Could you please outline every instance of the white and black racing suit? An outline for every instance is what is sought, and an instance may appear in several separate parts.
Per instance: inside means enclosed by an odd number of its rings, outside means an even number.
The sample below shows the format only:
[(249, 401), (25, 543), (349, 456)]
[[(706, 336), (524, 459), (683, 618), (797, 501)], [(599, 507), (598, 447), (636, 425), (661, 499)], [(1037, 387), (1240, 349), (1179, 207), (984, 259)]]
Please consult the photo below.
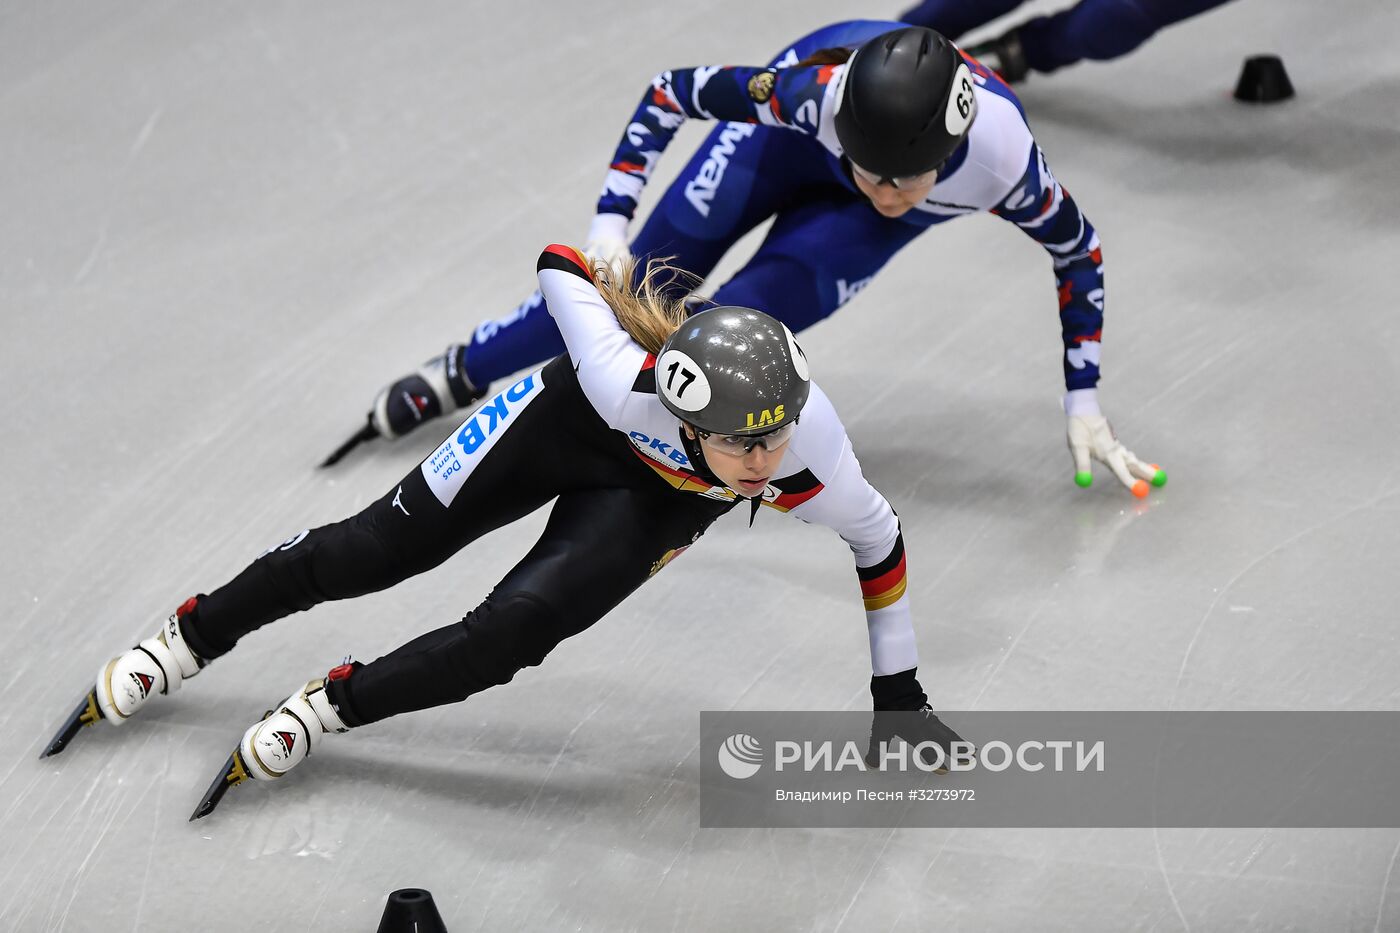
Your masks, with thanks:
[[(595, 287), (586, 260), (570, 247), (550, 246), (539, 258), (539, 281), (569, 351), (490, 398), (395, 487), (351, 519), (303, 532), (263, 554), (228, 584), (200, 597), (184, 628), (192, 649), (207, 660), (229, 651), (241, 636), (277, 619), (327, 601), (378, 591), (437, 566), (472, 541), (555, 500), (542, 537), (481, 603), (458, 622), (421, 636), (327, 687), (342, 716), (351, 726), (463, 699), (540, 662), (560, 641), (591, 626), (692, 543), (741, 498), (714, 478), (655, 393), (654, 358), (628, 337)], [(918, 661), (906, 587), (904, 548), (897, 518), (889, 503), (865, 480), (842, 423), (816, 384), (761, 504), (834, 529), (850, 545), (864, 598), (875, 684), (887, 684), (885, 703), (916, 710), (924, 701), (912, 673)]]

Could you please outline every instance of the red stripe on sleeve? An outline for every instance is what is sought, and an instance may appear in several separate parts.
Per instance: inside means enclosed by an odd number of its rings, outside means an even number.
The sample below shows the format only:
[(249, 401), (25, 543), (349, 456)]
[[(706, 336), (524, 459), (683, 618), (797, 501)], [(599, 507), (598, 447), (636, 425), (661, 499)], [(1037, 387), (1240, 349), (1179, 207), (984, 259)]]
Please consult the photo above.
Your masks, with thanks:
[(802, 492), (780, 494), (775, 500), (775, 504), (786, 510), (790, 510), (799, 506), (814, 497), (824, 489), (824, 485), (819, 484), (810, 489)]
[(906, 561), (902, 556), (899, 563), (891, 570), (877, 578), (860, 582), (863, 597), (870, 598), (878, 596), (894, 588), (906, 574)]
[(551, 254), (563, 258), (577, 267), (578, 271), (591, 281), (595, 280), (587, 259), (581, 252), (575, 248), (559, 244), (551, 244), (545, 248), (544, 253)]

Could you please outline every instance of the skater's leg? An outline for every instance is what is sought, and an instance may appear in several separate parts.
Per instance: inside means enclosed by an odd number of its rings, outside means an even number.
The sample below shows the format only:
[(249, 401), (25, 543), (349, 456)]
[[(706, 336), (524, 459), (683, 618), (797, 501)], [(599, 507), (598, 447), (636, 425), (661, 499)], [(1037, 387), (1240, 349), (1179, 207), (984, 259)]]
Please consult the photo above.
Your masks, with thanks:
[(679, 551), (689, 546), (725, 507), (699, 497), (685, 499), (648, 490), (614, 489), (581, 491), (561, 496), (538, 543), (481, 604), (457, 623), (422, 636), (327, 687), (331, 699), (348, 725), (359, 725), (414, 710), (456, 702), (488, 687), (509, 682), (520, 669), (539, 664), (559, 642), (591, 626), (645, 581)]
[(1102, 61), (1119, 57), (1137, 48), (1161, 28), (1218, 6), (1228, 0), (1082, 0), (1074, 6), (1051, 16), (1035, 17), (1017, 29), (1027, 65), (1034, 71), (1048, 72), (1085, 59)]
[(1157, 29), (1160, 29), (1200, 14), (1224, 4), (1230, 0), (1139, 0)]
[(716, 304), (752, 307), (780, 319), (793, 331), (799, 331), (827, 317), (861, 291), (894, 254), (923, 231), (923, 227), (881, 217), (861, 199), (843, 195), (808, 203), (780, 214), (755, 256), (713, 295)]
[(537, 289), (505, 317), (484, 322), (477, 326), (463, 352), (462, 365), (471, 384), (477, 387), (486, 387), (498, 380), (563, 353), (565, 346), (541, 293)]
[[(557, 495), (574, 476), (561, 466), (560, 450), (571, 448), (571, 433), (558, 427), (578, 420), (581, 395), (562, 379), (551, 382), (550, 372), (568, 368), (553, 364), (542, 373), (529, 375), (484, 404), (437, 451), (370, 506), (349, 519), (300, 533), (268, 550), (229, 583), (199, 598), (196, 612), (184, 630), (198, 656), (208, 661), (230, 650), (241, 637), (270, 622), (321, 603), (376, 592), (437, 566), (477, 537), (533, 511)], [(593, 458), (588, 451), (579, 451), (570, 466), (586, 473)], [(442, 452), (463, 436), (469, 439), (470, 454), (460, 445), (444, 462)], [(452, 492), (446, 503), (440, 485), (445, 482)]]
[(699, 277), (707, 276), (737, 241), (774, 214), (800, 200), (804, 192), (816, 187), (837, 187), (830, 177), (824, 152), (814, 140), (786, 130), (743, 123), (725, 123), (713, 129), (651, 213), (630, 247), (638, 258), (673, 257), (672, 264)]
[(432, 499), (417, 469), (384, 496), (350, 518), (296, 534), (283, 543), (268, 549), (225, 585), (197, 599), (197, 609), (185, 626), (186, 635), (199, 656), (209, 661), (230, 650), (240, 638), (270, 622), (330, 600), (345, 599), (388, 588), (443, 561), (466, 543), (454, 531), (442, 507), (431, 508)]
[(366, 666), (344, 665), (308, 683), (248, 730), (191, 818), (209, 815), (227, 788), (246, 779), (276, 780), (305, 758), (325, 735), (402, 713), (458, 701), (493, 685), (507, 683), (521, 668), (538, 664), (560, 641), (589, 627), (694, 541), (730, 505), (698, 496), (678, 496), (650, 482), (636, 488), (584, 488), (562, 493), (540, 540), (483, 604), (458, 623), (422, 636)]
[(1023, 0), (924, 0), (900, 15), (899, 19), (903, 22), (932, 29), (953, 40), (1011, 11), (1022, 4)]
[(568, 357), (560, 357), (540, 371), (526, 376), (487, 401), (418, 467), (375, 503), (351, 519), (298, 534), (263, 554), (229, 584), (183, 603), (155, 635), (103, 665), (89, 693), (60, 728), (44, 754), (62, 752), (81, 726), (104, 719), (116, 724), (130, 718), (155, 695), (172, 692), (208, 662), (231, 649), (240, 637), (269, 622), (330, 599), (341, 599), (381, 589), (433, 567), (477, 537), (534, 510), (564, 491), (615, 480), (618, 464), (616, 447), (599, 442), (601, 421), (578, 386)]

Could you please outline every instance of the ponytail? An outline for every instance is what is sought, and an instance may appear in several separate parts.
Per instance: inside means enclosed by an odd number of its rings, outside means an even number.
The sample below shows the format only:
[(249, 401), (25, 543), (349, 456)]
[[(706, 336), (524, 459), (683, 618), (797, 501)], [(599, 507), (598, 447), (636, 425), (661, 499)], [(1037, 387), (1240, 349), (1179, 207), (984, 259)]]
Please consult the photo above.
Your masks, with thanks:
[(674, 283), (678, 280), (693, 288), (701, 282), (699, 278), (667, 263), (666, 259), (649, 260), (641, 277), (635, 275), (637, 261), (630, 256), (617, 263), (616, 269), (597, 262), (593, 269), (596, 287), (629, 337), (649, 353), (657, 354), (665, 342), (683, 323), (688, 315), (683, 294), (688, 288), (676, 289)]

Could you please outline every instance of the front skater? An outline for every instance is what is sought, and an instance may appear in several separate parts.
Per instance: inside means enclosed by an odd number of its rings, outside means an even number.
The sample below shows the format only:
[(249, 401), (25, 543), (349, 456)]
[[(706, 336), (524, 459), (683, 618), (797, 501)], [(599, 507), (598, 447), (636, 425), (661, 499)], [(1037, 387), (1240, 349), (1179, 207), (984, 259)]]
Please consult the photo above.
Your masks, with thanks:
[[(898, 251), (933, 225), (985, 210), (1011, 222), (1042, 245), (1052, 261), (1062, 336), (1067, 434), (1079, 485), (1091, 483), (1090, 458), (1099, 459), (1139, 498), (1166, 481), (1165, 473), (1137, 459), (1119, 443), (1100, 410), (1097, 393), (1104, 298), (1103, 268), (1097, 233), (1053, 175), (1027, 124), (1019, 99), (1000, 79), (934, 31), (885, 22), (835, 23), (797, 41), (768, 67), (703, 67), (664, 71), (652, 80), (613, 157), (585, 251), (608, 262), (628, 253), (627, 230), (646, 180), (686, 118), (732, 121), (715, 129), (663, 197), (630, 246), (637, 256), (669, 256), (681, 268), (703, 279), (742, 236), (772, 216), (774, 223), (754, 257), (713, 296), (718, 304), (759, 308), (798, 331), (830, 315), (865, 286)], [(457, 345), (379, 394), (359, 438), (401, 435), (428, 418), (473, 401), (483, 386), (561, 352), (560, 338), (537, 292), (508, 317), (479, 326), (470, 344)], [(929, 313), (947, 313), (931, 295)], [(990, 277), (999, 259), (988, 256)]]
[[(283, 776), (329, 733), (464, 699), (539, 663), (560, 641), (589, 627), (699, 538), (711, 523), (738, 503), (765, 504), (834, 529), (852, 548), (865, 604), (873, 671), (871, 690), (876, 711), (929, 710), (919, 682), (899, 523), (888, 502), (865, 480), (839, 418), (822, 391), (809, 382), (807, 361), (787, 328), (761, 312), (724, 306), (687, 318), (682, 306), (655, 291), (656, 269), (635, 286), (630, 266), (614, 277), (570, 248), (552, 245), (539, 257), (539, 281), (569, 351), (489, 400), (400, 484), (353, 518), (299, 534), (259, 558), (225, 586), (186, 601), (157, 634), (104, 666), (91, 693), (45, 754), (60, 752), (83, 721), (126, 721), (157, 693), (170, 693), (245, 635), (275, 620), (324, 602), (381, 590), (436, 566), (478, 537), (557, 499), (542, 537), (484, 601), (459, 622), (426, 634), (368, 665), (343, 665), (298, 690), (247, 733), (196, 817), (212, 809), (223, 789), (248, 777), (264, 781)], [(945, 748), (958, 738), (929, 713), (894, 731), (913, 743), (932, 740)]]

